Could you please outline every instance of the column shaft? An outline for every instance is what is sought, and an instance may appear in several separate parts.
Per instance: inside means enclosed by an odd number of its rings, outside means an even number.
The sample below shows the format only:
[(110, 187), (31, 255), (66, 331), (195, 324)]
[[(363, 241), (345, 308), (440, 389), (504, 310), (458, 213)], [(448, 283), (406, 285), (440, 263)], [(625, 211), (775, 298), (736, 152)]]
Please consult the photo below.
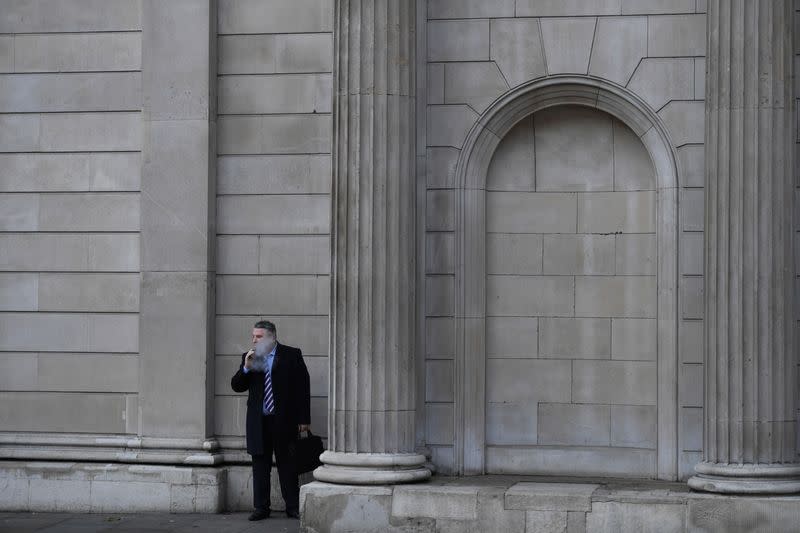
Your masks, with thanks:
[(705, 404), (704, 462), (696, 466), (698, 474), (689, 481), (690, 487), (715, 492), (744, 493), (784, 493), (800, 491), (800, 467), (797, 463), (795, 408), (797, 354), (793, 342), (793, 301), (792, 200), (793, 196), (792, 43), (793, 1), (710, 0), (708, 6), (708, 45), (706, 88)]
[(323, 456), (324, 465), (314, 473), (317, 480), (344, 483), (384, 484), (428, 478), (430, 472), (422, 466), (425, 457), (414, 453), (415, 381), (414, 371), (415, 179), (415, 0), (336, 0), (335, 5), (333, 148), (332, 271), (329, 449)]

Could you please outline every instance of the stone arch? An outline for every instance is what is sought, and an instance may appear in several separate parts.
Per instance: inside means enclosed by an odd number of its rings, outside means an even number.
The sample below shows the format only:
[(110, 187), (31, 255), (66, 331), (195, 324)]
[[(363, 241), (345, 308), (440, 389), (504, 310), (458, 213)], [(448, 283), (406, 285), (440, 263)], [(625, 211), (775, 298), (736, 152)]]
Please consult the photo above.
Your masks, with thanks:
[(455, 466), (458, 473), (466, 475), (485, 474), (486, 278), (486, 191), (486, 178), (490, 161), (499, 142), (513, 126), (525, 117), (546, 108), (562, 105), (586, 106), (608, 113), (626, 124), (641, 140), (651, 158), (656, 176), (657, 206), (656, 234), (659, 263), (657, 275), (657, 347), (658, 401), (657, 476), (661, 479), (678, 479), (677, 416), (678, 353), (677, 349), (678, 297), (678, 176), (677, 159), (668, 132), (654, 111), (629, 90), (597, 78), (578, 76), (554, 76), (525, 83), (504, 94), (485, 110), (470, 130), (462, 147), (455, 169), (456, 199), (455, 356)]

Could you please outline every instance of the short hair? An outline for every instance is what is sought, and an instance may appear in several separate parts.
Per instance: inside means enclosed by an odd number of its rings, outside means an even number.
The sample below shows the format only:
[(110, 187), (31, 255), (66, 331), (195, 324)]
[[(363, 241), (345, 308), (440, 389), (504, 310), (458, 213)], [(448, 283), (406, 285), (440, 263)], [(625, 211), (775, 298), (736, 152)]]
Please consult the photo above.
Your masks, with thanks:
[(274, 323), (269, 321), (263, 320), (255, 323), (254, 328), (259, 329), (264, 329), (273, 334), (273, 336), (277, 337), (276, 327)]

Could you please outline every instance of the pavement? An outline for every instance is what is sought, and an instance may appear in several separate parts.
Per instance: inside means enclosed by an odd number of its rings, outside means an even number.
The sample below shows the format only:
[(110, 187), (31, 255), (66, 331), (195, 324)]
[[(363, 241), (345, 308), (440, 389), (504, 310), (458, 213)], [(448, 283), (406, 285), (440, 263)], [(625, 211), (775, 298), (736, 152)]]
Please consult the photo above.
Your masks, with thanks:
[(196, 514), (140, 513), (128, 514), (106, 513), (91, 514), (85, 513), (60, 513), (0, 512), (0, 532), (5, 533), (49, 532), (70, 533), (98, 533), (102, 532), (127, 533), (173, 532), (190, 533), (222, 532), (243, 533), (299, 533), (300, 527), (299, 520), (288, 518), (281, 513), (274, 513), (270, 519), (250, 523), (247, 519), (249, 513)]

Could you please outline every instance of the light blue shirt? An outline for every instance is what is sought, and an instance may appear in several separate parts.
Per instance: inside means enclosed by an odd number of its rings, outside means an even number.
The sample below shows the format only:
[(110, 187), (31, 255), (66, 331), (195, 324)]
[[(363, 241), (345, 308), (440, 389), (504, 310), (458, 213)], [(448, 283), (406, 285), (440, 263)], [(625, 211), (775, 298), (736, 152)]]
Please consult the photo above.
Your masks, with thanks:
[[(267, 357), (267, 365), (270, 373), (271, 373), (275, 354), (276, 352), (277, 346), (277, 342)], [(249, 371), (247, 368), (243, 367), (243, 373), (247, 374)]]

